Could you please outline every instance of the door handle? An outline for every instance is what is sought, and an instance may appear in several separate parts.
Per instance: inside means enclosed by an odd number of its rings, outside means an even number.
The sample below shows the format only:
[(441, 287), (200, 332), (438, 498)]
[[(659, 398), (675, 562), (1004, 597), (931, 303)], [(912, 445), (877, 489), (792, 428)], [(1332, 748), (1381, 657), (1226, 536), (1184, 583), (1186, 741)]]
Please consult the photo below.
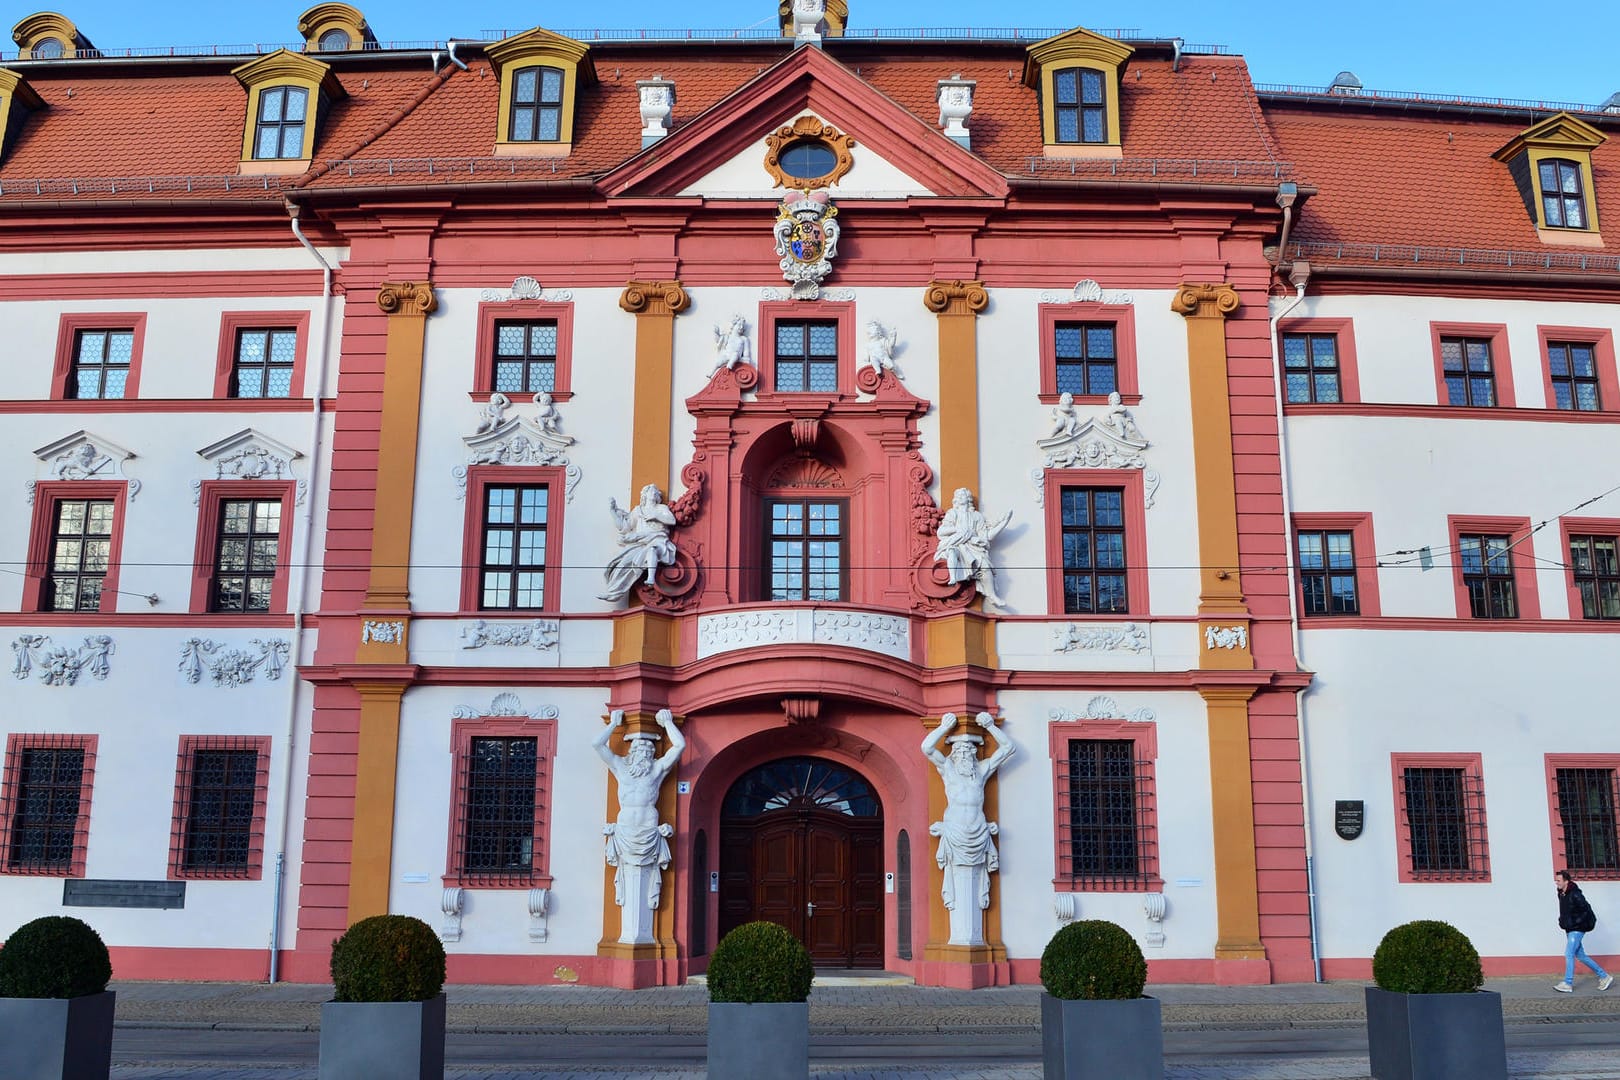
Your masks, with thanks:
[(806, 901), (806, 912), (807, 916), (813, 917), (815, 910), (815, 903)]

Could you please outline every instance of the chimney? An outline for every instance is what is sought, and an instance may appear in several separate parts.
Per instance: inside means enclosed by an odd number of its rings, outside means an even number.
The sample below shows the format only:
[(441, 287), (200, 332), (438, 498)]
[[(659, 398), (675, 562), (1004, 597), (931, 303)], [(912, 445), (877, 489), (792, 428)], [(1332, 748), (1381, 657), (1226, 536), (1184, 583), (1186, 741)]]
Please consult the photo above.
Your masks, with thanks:
[(669, 133), (666, 123), (670, 117), (675, 99), (675, 84), (656, 73), (651, 79), (637, 80), (642, 128), (642, 149), (646, 148), (664, 137)]
[(939, 122), (945, 135), (965, 149), (970, 149), (970, 134), (965, 124), (972, 111), (972, 100), (976, 80), (963, 79), (960, 73), (955, 73), (950, 78), (938, 80), (937, 94), (940, 113)]

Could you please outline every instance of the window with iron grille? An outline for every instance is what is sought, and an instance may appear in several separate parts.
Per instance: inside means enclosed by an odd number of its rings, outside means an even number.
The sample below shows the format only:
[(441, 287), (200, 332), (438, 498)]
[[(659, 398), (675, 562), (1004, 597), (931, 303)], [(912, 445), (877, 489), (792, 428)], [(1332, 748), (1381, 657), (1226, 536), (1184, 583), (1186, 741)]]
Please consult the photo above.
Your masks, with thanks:
[(1469, 595), (1472, 617), (1479, 619), (1509, 619), (1518, 617), (1510, 535), (1459, 534), (1457, 556), (1460, 562), (1463, 584)]
[(280, 550), (282, 504), (280, 499), (223, 499), (220, 504), (220, 517), (210, 595), (210, 610), (216, 612), (267, 612), (271, 610), (271, 601)]
[(41, 610), (95, 612), (101, 609), (102, 590), (111, 559), (114, 501), (110, 499), (62, 499), (55, 502), (49, 555), (50, 561), (41, 592)]
[(1559, 768), (1555, 770), (1557, 804), (1564, 847), (1564, 867), (1577, 877), (1613, 879), (1620, 878), (1620, 829), (1617, 825), (1616, 805), (1617, 801), (1616, 768)]
[(540, 757), (537, 737), (472, 737), (468, 744), (463, 765), (464, 787), (461, 800), (462, 823), (460, 873), (466, 877), (487, 880), (510, 879), (528, 881), (542, 861), (538, 859), (541, 834), (536, 825), (540, 818), (537, 808), (544, 779), (544, 764)]
[(1545, 223), (1547, 227), (1577, 229), (1587, 228), (1581, 171), (1579, 164), (1573, 161), (1558, 159), (1544, 159), (1538, 163), (1538, 169)]
[(3, 809), (5, 831), (4, 870), (9, 873), (67, 876), (82, 874), (88, 823), (90, 778), (93, 773), (94, 740), (80, 736), (13, 736), (8, 741)]
[(1548, 356), (1549, 374), (1554, 396), (1554, 407), (1561, 410), (1580, 411), (1597, 411), (1601, 409), (1595, 351), (1595, 347), (1589, 343), (1548, 342)]
[(1569, 537), (1570, 547), (1570, 565), (1575, 584), (1581, 598), (1582, 617), (1586, 619), (1620, 619), (1620, 535), (1573, 535)]
[(839, 601), (845, 599), (845, 569), (848, 534), (846, 526), (847, 500), (768, 499), (765, 507), (768, 524), (769, 599), (776, 601)]
[(1401, 809), (1409, 841), (1410, 875), (1417, 881), (1468, 881), (1489, 880), (1489, 865), (1486, 838), (1482, 778), (1465, 766), (1437, 766), (1433, 767), (1405, 767), (1401, 774)]
[(1124, 613), (1128, 611), (1126, 552), (1126, 543), (1122, 489), (1066, 487), (1061, 490), (1061, 512), (1064, 609), (1065, 613)]
[(304, 155), (305, 128), (308, 98), (308, 90), (296, 87), (274, 87), (263, 89), (260, 93), (253, 157), (257, 160), (301, 159)]
[(1303, 600), (1302, 611), (1308, 615), (1358, 615), (1356, 566), (1352, 532), (1345, 530), (1301, 530), (1297, 537), (1299, 558), (1298, 565)]
[(1449, 406), (1494, 407), (1496, 403), (1496, 392), (1490, 343), (1488, 339), (1442, 337), (1441, 342), (1441, 359)]
[(297, 330), (292, 328), (242, 329), (237, 330), (229, 393), (232, 398), (288, 398), (292, 396), (292, 386), (297, 347)]
[(223, 878), (257, 878), (262, 866), (265, 786), (268, 773), (268, 740), (260, 737), (212, 736), (183, 738), (178, 763), (176, 786), (175, 838), (172, 847), (172, 870), (176, 877)]
[(1153, 775), (1151, 761), (1137, 759), (1137, 743), (1130, 739), (1070, 739), (1066, 755), (1058, 762), (1058, 878), (1091, 888), (1128, 887), (1144, 884), (1156, 873), (1155, 841), (1152, 826)]
[(1104, 74), (1098, 70), (1086, 68), (1069, 68), (1056, 71), (1053, 76), (1054, 98), (1054, 119), (1056, 138), (1058, 143), (1104, 143), (1108, 141)]
[(1069, 392), (1077, 396), (1105, 396), (1118, 390), (1118, 372), (1115, 329), (1114, 324), (1077, 323), (1059, 322), (1054, 326), (1054, 353), (1057, 393)]
[(838, 322), (832, 321), (779, 320), (775, 324), (774, 389), (779, 392), (838, 393)]
[(492, 390), (506, 393), (555, 392), (558, 337), (558, 325), (556, 320), (496, 323)]
[(512, 76), (514, 80), (509, 131), (509, 139), (514, 142), (557, 141), (561, 139), (561, 115), (564, 75), (561, 69), (542, 66), (519, 68)]
[(1282, 335), (1287, 401), (1293, 403), (1337, 403), (1342, 400), (1336, 334), (1291, 333)]
[(480, 568), (480, 608), (496, 610), (541, 609), (545, 603), (544, 584), (546, 561), (549, 488), (544, 485), (489, 485), (484, 490), (482, 558)]
[(75, 399), (123, 399), (130, 374), (135, 335), (133, 329), (84, 329), (76, 331), (72, 367), (66, 385), (66, 396)]

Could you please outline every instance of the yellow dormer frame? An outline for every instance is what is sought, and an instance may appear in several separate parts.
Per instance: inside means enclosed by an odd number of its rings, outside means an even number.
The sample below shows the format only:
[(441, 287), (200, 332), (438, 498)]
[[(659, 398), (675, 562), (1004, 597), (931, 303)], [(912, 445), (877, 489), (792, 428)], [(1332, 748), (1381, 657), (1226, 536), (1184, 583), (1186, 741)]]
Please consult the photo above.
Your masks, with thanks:
[(81, 36), (73, 22), (57, 12), (43, 11), (25, 17), (13, 27), (12, 36), (19, 49), (19, 60), (36, 59), (33, 52), (42, 42), (53, 39), (61, 42), (63, 46), (62, 59), (72, 59), (93, 48), (89, 41)]
[[(595, 70), (587, 44), (538, 27), (486, 47), (485, 52), (494, 69), (501, 88), (495, 154), (500, 155), (535, 156), (563, 156), (571, 151), (579, 87), (595, 80)], [(558, 139), (553, 141), (514, 141), (510, 134), (515, 80), (509, 76), (516, 71), (533, 66), (553, 67), (563, 73)]]
[(19, 73), (0, 67), (0, 163), (4, 163), (10, 140), (25, 112), (43, 108), (45, 103)]
[[(847, 0), (825, 0), (823, 20), (827, 27), (826, 37), (844, 37), (848, 19), (848, 7)], [(792, 15), (792, 0), (779, 0), (779, 20), (784, 37), (794, 37)]]
[[(1559, 112), (1518, 134), (1491, 156), (1508, 166), (1524, 198), (1540, 239), (1545, 243), (1581, 246), (1601, 246), (1591, 159), (1592, 152), (1608, 138), (1598, 129), (1566, 112)], [(1573, 162), (1580, 171), (1585, 220), (1584, 226), (1573, 227), (1548, 224), (1539, 175), (1541, 162), (1555, 159)]]
[[(1029, 46), (1027, 53), (1023, 82), (1038, 91), (1045, 155), (1057, 157), (1120, 157), (1122, 142), (1119, 102), (1123, 68), (1134, 51), (1132, 47), (1082, 28), (1077, 28)], [(1105, 139), (1101, 142), (1058, 142), (1056, 127), (1054, 73), (1071, 68), (1091, 69), (1101, 73), (1104, 83)]]
[(314, 54), (322, 52), (318, 43), (324, 35), (334, 30), (341, 30), (347, 34), (350, 42), (349, 51), (363, 50), (367, 42), (375, 40), (361, 11), (347, 4), (331, 2), (318, 4), (308, 9), (300, 16), (297, 28), (305, 43), (304, 52)]
[[(308, 170), (312, 161), (318, 126), (327, 103), (347, 95), (329, 65), (304, 55), (281, 49), (233, 69), (231, 73), (247, 91), (247, 105), (239, 172), (246, 174), (295, 174)], [(308, 98), (300, 158), (255, 159), (254, 152), (261, 95), (266, 91), (280, 87), (294, 87), (307, 90)]]

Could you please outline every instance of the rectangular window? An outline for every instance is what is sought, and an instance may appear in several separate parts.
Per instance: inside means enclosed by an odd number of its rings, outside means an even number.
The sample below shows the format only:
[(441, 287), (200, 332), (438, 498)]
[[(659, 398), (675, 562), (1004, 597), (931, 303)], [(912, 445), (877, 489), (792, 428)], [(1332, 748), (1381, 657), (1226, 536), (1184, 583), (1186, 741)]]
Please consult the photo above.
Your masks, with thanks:
[(1596, 351), (1595, 345), (1588, 343), (1548, 342), (1547, 347), (1548, 370), (1553, 393), (1553, 406), (1559, 410), (1580, 411), (1597, 411), (1601, 410)]
[(1300, 583), (1302, 592), (1302, 615), (1359, 615), (1355, 553), (1352, 531), (1346, 530), (1300, 530), (1297, 535)]
[(1478, 338), (1442, 337), (1439, 345), (1448, 405), (1474, 407), (1494, 407), (1497, 403), (1490, 339)]
[(843, 500), (768, 499), (765, 505), (768, 527), (769, 600), (778, 601), (839, 601), (845, 599), (846, 526), (847, 502)]
[(1, 826), (4, 833), (4, 870), (8, 873), (65, 876), (83, 876), (87, 836), (91, 780), (94, 772), (95, 738), (69, 735), (17, 735), (8, 738)]
[(545, 582), (549, 488), (545, 485), (517, 485), (491, 484), (483, 488), (482, 534), (479, 608), (487, 610), (515, 610), (538, 609), (545, 607)]
[(1402, 865), (1401, 881), (1488, 881), (1489, 869), (1482, 776), (1478, 756), (1416, 757), (1394, 756)]
[(1061, 490), (1061, 511), (1064, 613), (1124, 613), (1128, 611), (1124, 493), (1123, 489), (1066, 487)]
[(556, 68), (538, 66), (519, 69), (514, 74), (509, 139), (516, 142), (555, 141), (560, 140), (563, 71)]
[(1550, 228), (1585, 229), (1586, 225), (1581, 170), (1579, 163), (1569, 160), (1547, 159), (1539, 162), (1538, 169), (1545, 225)]
[(1053, 76), (1055, 133), (1058, 143), (1107, 143), (1104, 75), (1101, 71), (1085, 68), (1069, 68), (1056, 71)]
[(272, 611), (272, 598), (280, 555), (282, 527), (282, 501), (278, 499), (227, 498), (220, 501), (210, 592), (209, 610), (215, 612), (262, 613)]
[(253, 157), (257, 160), (299, 159), (303, 157), (308, 90), (296, 87), (270, 87), (260, 91)]
[(1284, 333), (1283, 348), (1287, 401), (1291, 403), (1337, 403), (1341, 401), (1340, 370), (1336, 334)]
[(1463, 533), (1458, 536), (1457, 558), (1460, 564), (1462, 579), (1469, 598), (1472, 617), (1478, 619), (1511, 619), (1519, 617), (1512, 552), (1512, 541), (1509, 535), (1496, 535)]
[(1140, 891), (1154, 887), (1159, 877), (1154, 759), (1157, 752), (1156, 725), (1151, 722), (1103, 719), (1050, 724), (1050, 751), (1053, 763), (1056, 855), (1055, 882), (1060, 891)]
[(518, 393), (553, 392), (556, 388), (558, 325), (556, 320), (523, 322), (497, 322), (495, 328), (493, 390), (509, 394)]
[(549, 885), (547, 834), (551, 763), (555, 746), (555, 720), (486, 717), (454, 722), (452, 733), (457, 788), (453, 796), (446, 884), (482, 888), (524, 888)]
[(72, 368), (66, 387), (66, 396), (75, 399), (123, 399), (126, 395), (134, 353), (135, 333), (129, 329), (80, 329), (75, 334)]
[(294, 328), (238, 329), (236, 337), (228, 396), (235, 398), (291, 398), (297, 352), (298, 331)]
[(1118, 390), (1118, 369), (1114, 325), (1060, 322), (1054, 327), (1054, 352), (1057, 393), (1067, 392), (1078, 396), (1105, 396)]
[(1572, 767), (1554, 769), (1555, 790), (1559, 826), (1563, 841), (1563, 861), (1557, 868), (1566, 868), (1577, 878), (1620, 878), (1620, 827), (1617, 823), (1617, 770), (1613, 767)]
[(182, 736), (177, 766), (174, 835), (171, 842), (171, 876), (177, 878), (259, 878), (262, 864), (269, 742), (265, 737), (219, 736)]
[(103, 588), (111, 565), (115, 511), (115, 500), (110, 499), (60, 499), (55, 502), (48, 567), (41, 592), (41, 611), (96, 612), (101, 611)]
[(779, 392), (837, 393), (839, 389), (838, 370), (838, 323), (833, 321), (782, 320), (775, 322), (774, 389)]
[(1620, 535), (1573, 534), (1569, 534), (1570, 567), (1580, 599), (1581, 617), (1587, 619), (1620, 619)]

